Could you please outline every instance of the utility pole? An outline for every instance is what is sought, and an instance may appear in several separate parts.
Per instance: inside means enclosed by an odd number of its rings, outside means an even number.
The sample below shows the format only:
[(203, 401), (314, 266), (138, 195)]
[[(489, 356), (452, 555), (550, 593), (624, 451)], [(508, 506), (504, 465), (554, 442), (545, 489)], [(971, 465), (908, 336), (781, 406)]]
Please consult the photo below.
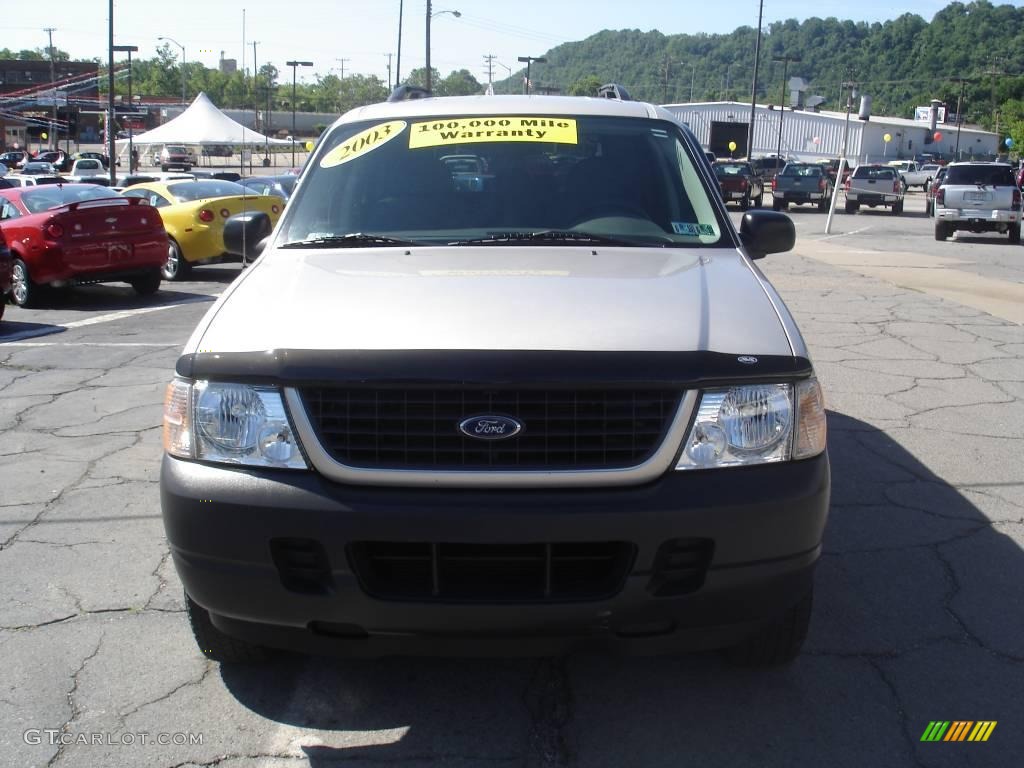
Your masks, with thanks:
[(489, 90), (493, 91), (493, 67), (496, 56), (492, 54), (488, 54), (483, 57), (486, 62)]
[(758, 85), (759, 62), (762, 33), (763, 5), (763, 0), (760, 0), (755, 49), (751, 98), (751, 106), (750, 119), (748, 131), (748, 138), (747, 157), (752, 159), (754, 148), (754, 134), (756, 111), (756, 97)]
[(114, 5), (114, 0), (108, 0), (108, 107), (106, 125), (106, 142), (108, 150), (110, 182), (110, 186), (116, 186), (116, 148), (115, 141), (116, 133), (113, 129), (114, 117), (114, 23), (113, 19)]
[(403, 0), (399, 0), (399, 13), (398, 36), (395, 75), (395, 87), (397, 87), (400, 82), (401, 48), (402, 48), (402, 30), (403, 8)]
[(425, 32), (426, 30), (425, 43), (425, 88), (428, 93), (432, 91), (431, 51), (431, 32), (432, 4), (431, 0), (426, 0)]
[(55, 138), (55, 130), (57, 119), (57, 104), (56, 97), (54, 51), (52, 39), (52, 35), (56, 28), (43, 28), (48, 33), (49, 43), (48, 49), (50, 60), (50, 85), (52, 101), (52, 106), (51, 119), (48, 136), (52, 146), (59, 147), (59, 143)]
[[(253, 129), (257, 131), (259, 127), (258, 110), (259, 101), (258, 88), (257, 50), (258, 41), (252, 41), (253, 51), (253, 67), (252, 90), (254, 117)], [(255, 143), (250, 153), (250, 165), (249, 172), (251, 176), (253, 172), (253, 155), (255, 151)]]
[(961, 128), (963, 121), (963, 105), (965, 94), (965, 87), (966, 79), (962, 78), (960, 80), (961, 89), (957, 104), (957, 129), (954, 156), (955, 161), (959, 159), (959, 148)]
[(783, 122), (785, 107), (785, 92), (787, 85), (788, 65), (791, 61), (795, 63), (801, 62), (801, 58), (797, 56), (785, 55), (779, 57), (773, 58), (773, 62), (780, 62), (784, 63), (784, 69), (782, 87), (779, 106), (780, 110), (779, 132), (776, 168), (778, 168), (778, 163), (781, 158), (781, 153), (783, 134)]
[(696, 64), (692, 62), (691, 67), (691, 76), (690, 97), (689, 101), (693, 104), (694, 96), (695, 74), (696, 68)]
[(345, 63), (351, 60), (350, 58), (336, 58), (335, 60), (340, 63), (340, 79), (344, 81), (345, 72), (344, 74), (345, 68)]
[(388, 91), (390, 92), (392, 89), (392, 83), (391, 79), (392, 71), (392, 53), (388, 53), (386, 54), (388, 62), (386, 66), (388, 74)]
[(666, 55), (664, 64), (663, 75), (663, 98), (662, 103), (667, 104), (669, 100), (668, 95), (671, 59), (668, 55)]

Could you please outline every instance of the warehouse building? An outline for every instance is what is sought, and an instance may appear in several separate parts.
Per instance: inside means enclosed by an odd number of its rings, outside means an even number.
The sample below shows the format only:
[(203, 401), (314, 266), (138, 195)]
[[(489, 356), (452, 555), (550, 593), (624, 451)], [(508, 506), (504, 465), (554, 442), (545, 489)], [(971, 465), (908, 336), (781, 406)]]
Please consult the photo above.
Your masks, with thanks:
[[(785, 157), (809, 161), (839, 157), (847, 118), (846, 112), (833, 112), (785, 109), (784, 113), (776, 106), (757, 105), (755, 114), (752, 157), (778, 153)], [(852, 164), (911, 158), (923, 153), (931, 153), (947, 159), (954, 159), (957, 142), (957, 125), (939, 122), (933, 132), (928, 122), (872, 115), (868, 121), (859, 120), (855, 110), (849, 117), (847, 154)], [(663, 105), (693, 131), (702, 145), (721, 157), (747, 157), (748, 128), (751, 115), (751, 105), (738, 102), (703, 102)], [(961, 126), (959, 141), (959, 159), (995, 159), (1000, 138), (994, 133)], [(729, 144), (734, 143), (737, 149), (730, 151)]]

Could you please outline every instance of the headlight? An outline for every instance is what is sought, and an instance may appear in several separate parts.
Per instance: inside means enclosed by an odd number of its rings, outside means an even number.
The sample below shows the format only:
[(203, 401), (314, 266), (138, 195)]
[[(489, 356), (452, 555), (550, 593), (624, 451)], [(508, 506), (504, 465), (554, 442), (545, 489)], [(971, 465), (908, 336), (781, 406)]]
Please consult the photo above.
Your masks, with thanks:
[(825, 412), (820, 390), (815, 378), (795, 384), (757, 384), (704, 392), (676, 469), (695, 469), (737, 466), (785, 461), (791, 458), (808, 458), (825, 450)]
[(182, 380), (176, 380), (169, 385), (165, 404), (164, 431), (164, 447), (171, 455), (239, 465), (303, 469), (307, 467), (287, 417), (281, 395), (277, 389), (230, 383), (200, 381), (192, 384)]

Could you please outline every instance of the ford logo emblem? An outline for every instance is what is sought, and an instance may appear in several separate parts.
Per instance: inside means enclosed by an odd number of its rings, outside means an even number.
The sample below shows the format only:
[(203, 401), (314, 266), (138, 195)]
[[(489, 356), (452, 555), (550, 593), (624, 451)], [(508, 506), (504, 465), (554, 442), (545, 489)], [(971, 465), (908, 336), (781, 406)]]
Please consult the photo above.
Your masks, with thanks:
[(459, 423), (459, 431), (468, 437), (485, 440), (501, 440), (516, 436), (522, 429), (522, 424), (513, 418), (497, 415), (482, 415), (468, 418)]
[(745, 364), (755, 364), (758, 362), (758, 358), (753, 356), (739, 356), (737, 358), (738, 362)]

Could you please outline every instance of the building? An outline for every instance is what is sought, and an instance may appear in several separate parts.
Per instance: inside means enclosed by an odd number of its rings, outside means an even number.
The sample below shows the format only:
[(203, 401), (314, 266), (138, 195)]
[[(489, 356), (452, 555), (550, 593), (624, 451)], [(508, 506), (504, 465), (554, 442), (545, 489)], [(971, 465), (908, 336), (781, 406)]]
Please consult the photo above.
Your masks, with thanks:
[(82, 106), (93, 106), (98, 98), (98, 65), (94, 62), (58, 61), (54, 63), (54, 81), (51, 83), (51, 64), (49, 60), (0, 60), (0, 142), (4, 148), (25, 147), (32, 142), (41, 141), (41, 134), (48, 131), (49, 124), (53, 117), (53, 104), (57, 103), (57, 129), (55, 137), (47, 137), (46, 143), (68, 140), (78, 141), (79, 133), (90, 128), (97, 131), (98, 121), (87, 117), (79, 120)]
[[(752, 156), (779, 153), (785, 157), (811, 161), (839, 157), (847, 124), (846, 113), (785, 109), (784, 115), (777, 106), (756, 105)], [(957, 125), (939, 122), (933, 133), (928, 122), (874, 115), (867, 121), (859, 120), (855, 110), (848, 119), (847, 155), (852, 164), (910, 158), (922, 153), (930, 153), (953, 160), (957, 144)], [(722, 157), (747, 155), (747, 140), (751, 106), (740, 102), (702, 102), (663, 105), (693, 131), (702, 145)], [(959, 158), (993, 159), (999, 150), (999, 137), (995, 133), (961, 126), (959, 141)], [(730, 153), (729, 142), (735, 142), (737, 148)], [(780, 142), (780, 119), (782, 126)]]

